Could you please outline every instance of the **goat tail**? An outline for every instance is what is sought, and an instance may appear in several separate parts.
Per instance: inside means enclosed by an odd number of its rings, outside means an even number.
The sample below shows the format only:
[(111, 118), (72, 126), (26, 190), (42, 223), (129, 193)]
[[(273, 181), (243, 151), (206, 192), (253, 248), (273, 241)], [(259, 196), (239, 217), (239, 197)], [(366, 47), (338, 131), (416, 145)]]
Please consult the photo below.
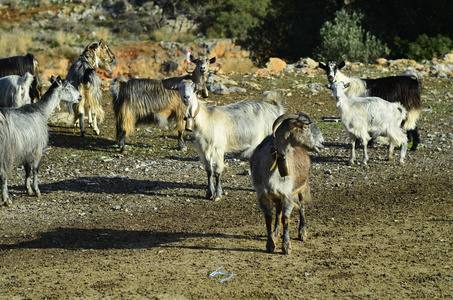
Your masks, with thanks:
[(420, 114), (420, 109), (413, 109), (409, 111), (408, 110), (406, 117), (404, 121), (403, 129), (407, 130), (411, 130), (416, 128), (416, 124)]
[(135, 116), (134, 112), (130, 106), (128, 101), (121, 101), (120, 103), (116, 103), (114, 108), (115, 112), (117, 135), (116, 137), (118, 142), (120, 142), (120, 140), (124, 134), (127, 136), (134, 130), (135, 126)]

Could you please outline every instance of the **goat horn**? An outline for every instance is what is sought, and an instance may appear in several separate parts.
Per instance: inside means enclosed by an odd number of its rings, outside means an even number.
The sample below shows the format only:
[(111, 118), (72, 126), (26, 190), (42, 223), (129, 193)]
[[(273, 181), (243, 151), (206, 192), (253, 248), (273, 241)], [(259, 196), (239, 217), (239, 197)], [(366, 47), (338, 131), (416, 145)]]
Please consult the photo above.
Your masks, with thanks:
[(280, 124), (286, 120), (291, 119), (297, 119), (299, 116), (299, 114), (293, 113), (288, 113), (280, 116), (274, 121), (273, 128), (273, 137), (275, 137), (275, 134), (276, 130)]

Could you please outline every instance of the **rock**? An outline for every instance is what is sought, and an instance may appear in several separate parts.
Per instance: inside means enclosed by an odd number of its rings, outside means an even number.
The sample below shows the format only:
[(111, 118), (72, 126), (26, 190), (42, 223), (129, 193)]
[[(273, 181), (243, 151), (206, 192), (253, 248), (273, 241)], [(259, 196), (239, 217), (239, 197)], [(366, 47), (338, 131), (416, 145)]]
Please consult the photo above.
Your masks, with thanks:
[(229, 94), (229, 90), (225, 85), (218, 83), (213, 83), (207, 87), (210, 92), (214, 94)]
[(270, 61), (266, 64), (266, 68), (272, 73), (277, 73), (281, 72), (285, 69), (287, 64), (282, 59), (278, 58), (270, 58)]

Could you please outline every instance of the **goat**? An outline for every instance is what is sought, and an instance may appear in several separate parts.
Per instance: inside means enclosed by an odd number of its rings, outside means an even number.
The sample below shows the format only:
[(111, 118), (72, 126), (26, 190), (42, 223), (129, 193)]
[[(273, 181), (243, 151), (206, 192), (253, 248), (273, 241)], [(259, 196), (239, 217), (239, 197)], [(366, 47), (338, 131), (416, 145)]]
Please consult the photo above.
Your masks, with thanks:
[[(310, 189), (308, 180), (310, 164), (310, 158), (306, 150), (320, 152), (323, 148), (324, 139), (319, 129), (305, 113), (289, 113), (281, 116), (276, 119), (272, 127), (273, 134), (266, 137), (256, 148), (250, 160), (250, 165), (253, 185), (257, 193), (259, 206), (264, 214), (267, 231), (267, 237), (266, 251), (270, 253), (274, 251), (276, 246), (275, 239), (279, 235), (281, 223), (283, 222), (283, 251), (286, 255), (291, 253), (291, 246), (289, 232), (289, 220), (293, 208), (299, 206), (300, 220), (298, 237), (301, 241), (306, 239), (305, 205), (311, 200)], [(272, 216), (273, 204), (276, 209), (275, 230), (272, 232)]]
[(94, 42), (87, 45), (82, 54), (77, 57), (73, 62), (65, 79), (69, 81), (79, 90), (83, 100), (76, 104), (67, 104), (69, 111), (74, 112), (74, 123), (79, 124), (80, 128), (81, 136), (85, 135), (84, 115), (87, 111), (89, 124), (93, 129), (96, 135), (100, 134), (97, 119), (98, 117), (100, 124), (103, 120), (104, 116), (104, 112), (102, 108), (102, 101), (101, 82), (99, 77), (94, 68), (99, 66), (99, 62), (103, 62), (106, 67), (112, 72), (107, 62), (115, 62), (115, 56), (108, 46), (101, 40), (98, 42)]
[(34, 76), (27, 71), (24, 76), (15, 75), (11, 75), (0, 78), (0, 107), (14, 107), (16, 108), (26, 104), (30, 104), (31, 102), (29, 91), (34, 80)]
[(421, 79), (414, 73), (408, 73), (408, 75), (384, 77), (373, 79), (350, 78), (338, 71), (346, 65), (344, 61), (339, 64), (333, 61), (325, 65), (319, 62), (319, 67), (325, 70), (330, 83), (341, 81), (345, 83), (350, 83), (350, 87), (344, 91), (348, 97), (363, 97), (370, 96), (379, 97), (390, 102), (400, 102), (407, 111), (407, 118), (404, 123), (404, 128), (407, 132), (408, 138), (413, 143), (410, 151), (415, 151), (420, 143), (420, 138), (416, 124), (420, 114), (421, 108)]
[(271, 124), (278, 116), (284, 113), (284, 108), (276, 92), (267, 92), (262, 96), (273, 104), (262, 101), (243, 101), (223, 106), (206, 106), (197, 99), (195, 91), (201, 88), (191, 80), (182, 80), (178, 86), (182, 101), (186, 107), (186, 118), (194, 120), (195, 147), (207, 173), (208, 183), (206, 198), (220, 200), (222, 195), (221, 176), (224, 166), (224, 153), (238, 154), (245, 158), (250, 158), (256, 146), (272, 131)]
[(4, 77), (10, 75), (15, 75), (24, 76), (28, 72), (35, 76), (30, 89), (29, 92), (30, 99), (34, 102), (40, 98), (42, 89), (42, 85), (39, 79), (38, 70), (38, 62), (34, 55), (29, 53), (24, 56), (20, 55), (16, 56), (8, 57), (0, 59), (0, 77)]
[[(355, 144), (357, 138), (361, 138), (365, 146), (371, 138), (376, 138), (380, 136), (384, 136), (389, 138), (390, 142), (388, 158), (389, 161), (393, 159), (394, 146), (401, 146), (400, 163), (403, 164), (407, 148), (407, 137), (404, 129), (400, 126), (406, 118), (407, 112), (403, 105), (397, 102), (390, 102), (378, 97), (347, 97), (344, 90), (350, 86), (350, 83), (345, 84), (341, 81), (332, 83), (331, 87), (333, 95), (336, 100), (336, 105), (339, 110), (344, 127), (351, 140), (351, 155), (348, 164), (353, 164), (355, 159)], [(364, 146), (363, 158), (362, 162), (365, 166), (368, 160), (367, 147)]]
[[(41, 193), (38, 186), (38, 174), (44, 149), (47, 145), (48, 139), (48, 132), (47, 121), (52, 112), (59, 103), (61, 101), (76, 103), (80, 101), (81, 97), (80, 93), (68, 82), (59, 78), (52, 78), (52, 85), (43, 95), (40, 100), (35, 103), (22, 106), (18, 108), (0, 108), (0, 154), (0, 184), (3, 204), (9, 207), (12, 203), (8, 197), (7, 178), (10, 173), (14, 163), (23, 165), (25, 170), (25, 186), (29, 196), (34, 194), (39, 197)], [(33, 181), (30, 175), (33, 170)]]
[[(126, 136), (132, 132), (137, 124), (142, 124), (157, 123), (160, 127), (167, 124), (168, 119), (174, 120), (176, 124), (175, 128), (178, 132), (178, 147), (182, 150), (187, 149), (183, 139), (185, 110), (185, 106), (181, 101), (177, 86), (179, 82), (184, 79), (190, 79), (194, 82), (200, 84), (205, 84), (205, 76), (208, 72), (209, 66), (216, 62), (216, 56), (210, 59), (203, 57), (195, 59), (191, 54), (190, 59), (196, 66), (194, 71), (188, 75), (160, 80), (147, 79), (141, 78), (141, 79), (118, 77), (113, 80), (110, 87), (113, 97), (112, 101), (114, 107), (117, 133), (116, 138), (118, 144), (121, 152), (125, 152)], [(203, 88), (203, 97), (207, 97), (207, 89)]]

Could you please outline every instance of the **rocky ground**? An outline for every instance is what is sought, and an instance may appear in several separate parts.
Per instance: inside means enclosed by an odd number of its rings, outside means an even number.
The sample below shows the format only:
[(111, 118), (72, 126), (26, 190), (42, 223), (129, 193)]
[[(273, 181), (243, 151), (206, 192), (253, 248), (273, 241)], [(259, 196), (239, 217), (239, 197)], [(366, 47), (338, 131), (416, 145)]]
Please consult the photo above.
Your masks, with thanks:
[[(106, 120), (101, 126), (101, 136), (95, 136), (90, 130), (85, 138), (56, 114), (50, 123), (50, 146), (43, 162), (40, 177), (41, 199), (25, 195), (23, 187), (24, 170), (16, 166), (9, 183), (13, 207), (0, 209), (0, 299), (219, 299), (372, 298), (453, 298), (453, 176), (452, 172), (453, 102), (451, 96), (451, 79), (424, 74), (423, 109), (419, 123), (422, 143), (417, 151), (408, 153), (405, 165), (386, 161), (386, 144), (379, 144), (369, 151), (369, 166), (346, 166), (349, 153), (342, 123), (322, 122), (322, 116), (338, 116), (330, 91), (322, 88), (326, 83), (324, 74), (315, 70), (307, 74), (300, 72), (230, 76), (247, 92), (210, 96), (207, 104), (225, 104), (244, 99), (256, 99), (263, 90), (277, 89), (284, 97), (288, 111), (304, 111), (317, 121), (328, 144), (324, 152), (312, 155), (311, 180), (313, 202), (307, 209), (308, 237), (305, 242), (297, 240), (296, 225), (299, 220), (294, 211), (291, 229), (293, 252), (290, 256), (280, 255), (280, 247), (273, 255), (265, 252), (266, 235), (265, 226), (248, 173), (248, 162), (232, 156), (226, 156), (227, 167), (223, 179), (225, 196), (219, 203), (204, 199), (206, 180), (204, 171), (193, 147), (191, 134), (186, 135), (189, 151), (183, 152), (176, 149), (175, 132), (154, 127), (142, 127), (127, 139), (129, 154), (121, 155), (114, 141), (115, 129), (107, 79), (104, 84), (104, 105)], [(390, 75), (392, 70), (378, 74), (382, 67), (360, 66), (347, 73)], [(219, 282), (230, 275), (208, 276), (220, 267), (234, 274), (229, 280)]]

